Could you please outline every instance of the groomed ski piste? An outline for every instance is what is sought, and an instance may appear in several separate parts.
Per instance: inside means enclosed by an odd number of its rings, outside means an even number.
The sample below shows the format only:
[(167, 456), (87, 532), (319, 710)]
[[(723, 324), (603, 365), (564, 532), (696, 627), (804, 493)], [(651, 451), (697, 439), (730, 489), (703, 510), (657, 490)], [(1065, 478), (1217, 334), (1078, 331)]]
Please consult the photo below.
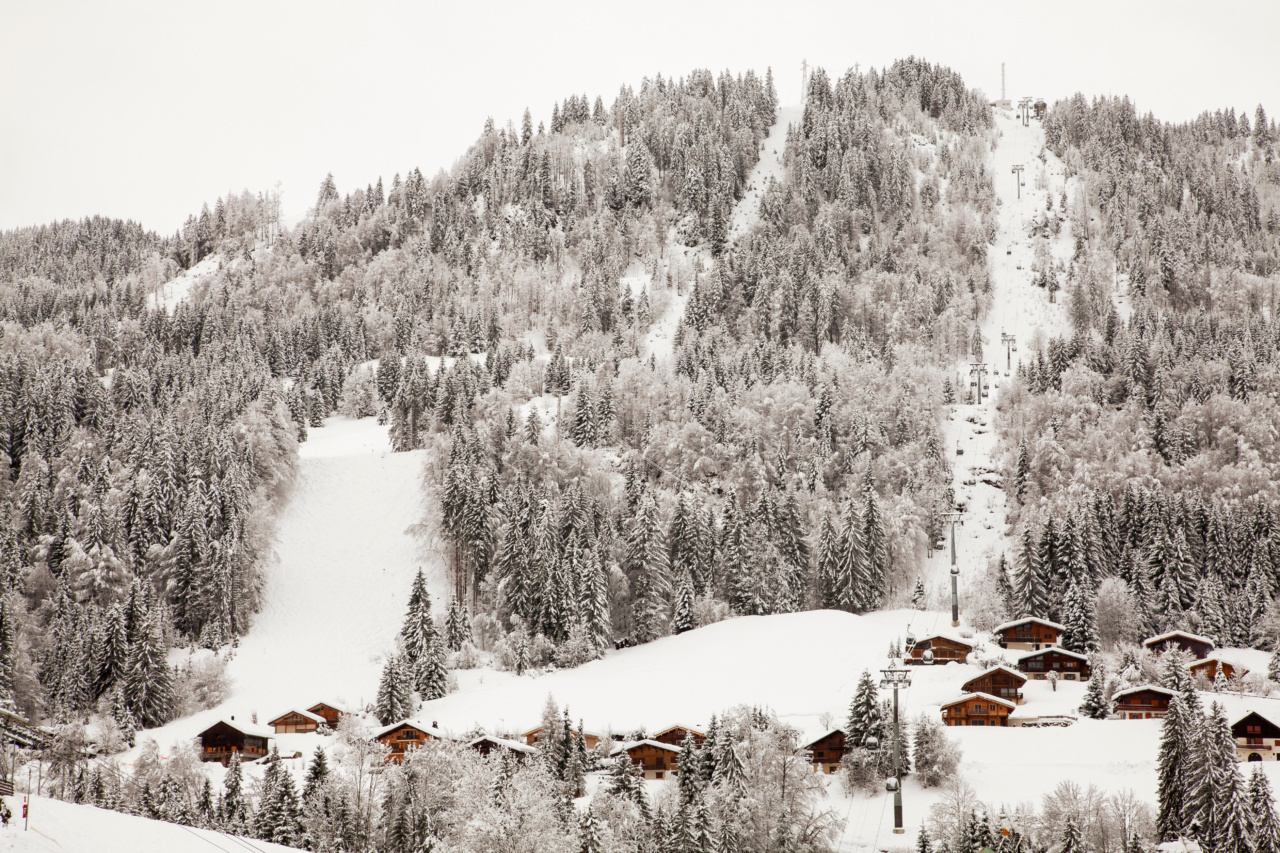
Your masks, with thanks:
[[(901, 694), (904, 721), (924, 714), (938, 720), (942, 704), (960, 697), (962, 685), (985, 668), (976, 661), (1017, 660), (980, 631), (950, 625), (948, 552), (941, 549), (921, 568), (931, 609), (884, 611), (861, 615), (827, 610), (733, 619), (617, 652), (575, 669), (519, 675), (487, 668), (455, 671), (459, 690), (422, 706), (415, 719), (458, 736), (479, 726), (497, 735), (516, 736), (539, 725), (548, 696), (591, 732), (625, 735), (640, 729), (652, 734), (670, 725), (706, 726), (711, 716), (740, 705), (766, 706), (801, 733), (802, 743), (844, 723), (858, 677), (888, 667), (887, 649), (911, 632), (919, 639), (939, 631), (977, 646), (968, 663), (914, 668), (912, 685)], [(391, 454), (386, 427), (335, 416), (301, 445), (299, 480), (278, 524), (275, 562), (267, 569), (263, 608), (228, 664), (232, 695), (218, 707), (138, 735), (155, 738), (162, 752), (230, 714), (262, 725), (282, 712), (324, 701), (358, 710), (373, 702), (384, 657), (393, 650), (414, 572), (423, 566), (439, 614), (450, 591), (444, 561), (410, 530), (423, 520), (422, 451)], [(965, 525), (956, 529), (962, 607), (973, 568), (1014, 549), (1006, 535), (1004, 492), (981, 479), (1000, 470), (998, 404), (1007, 360), (1000, 333), (1016, 334), (1020, 352), (1010, 353), (1009, 372), (1040, 343), (1069, 329), (1063, 307), (1031, 284), (1034, 247), (1026, 226), (1045, 204), (1045, 193), (1073, 195), (1060, 162), (1046, 151), (1041, 184), (1042, 129), (998, 110), (991, 163), (998, 197), (998, 235), (991, 251), (992, 307), (981, 326), (992, 396), (980, 403), (949, 406), (945, 425), (948, 454), (959, 443), (965, 455), (952, 457), (958, 499), (966, 504)], [(992, 809), (1036, 803), (1064, 780), (1110, 793), (1128, 791), (1154, 806), (1160, 721), (1076, 719), (1069, 727), (947, 728), (963, 752), (959, 775)], [(885, 794), (847, 796), (838, 776), (825, 777), (829, 806), (846, 823), (836, 849), (847, 851), (908, 850), (944, 788), (924, 789), (909, 775), (904, 784), (904, 836), (892, 835), (892, 798)], [(731, 223), (735, 238), (753, 223), (767, 177), (781, 177), (786, 124), (800, 120), (800, 108), (783, 108)], [(1086, 691), (1083, 683), (1028, 681), (1019, 716), (1075, 716)], [(333, 741), (319, 734), (285, 734), (274, 739), (296, 779), (316, 749)], [(684, 303), (674, 292), (645, 343), (644, 354), (664, 359)], [(1280, 700), (1208, 693), (1203, 701), (1222, 703), (1231, 719), (1253, 708), (1280, 718)], [(89, 826), (101, 816), (155, 824), (86, 807), (50, 802), (47, 812), (72, 827)], [(1050, 246), (1055, 258), (1069, 257), (1073, 238), (1067, 222)], [(8, 847), (14, 833), (0, 833), (0, 850), (89, 849), (72, 845)], [(195, 838), (154, 850), (209, 851), (209, 844)], [(1027, 165), (1020, 197), (1010, 169), (1014, 163)], [(1280, 784), (1279, 762), (1264, 765), (1274, 784)], [(216, 785), (222, 780), (221, 765), (207, 764)], [(174, 840), (184, 829), (156, 823)], [(245, 776), (261, 775), (261, 766), (249, 764)], [(220, 840), (227, 850), (246, 849)]]

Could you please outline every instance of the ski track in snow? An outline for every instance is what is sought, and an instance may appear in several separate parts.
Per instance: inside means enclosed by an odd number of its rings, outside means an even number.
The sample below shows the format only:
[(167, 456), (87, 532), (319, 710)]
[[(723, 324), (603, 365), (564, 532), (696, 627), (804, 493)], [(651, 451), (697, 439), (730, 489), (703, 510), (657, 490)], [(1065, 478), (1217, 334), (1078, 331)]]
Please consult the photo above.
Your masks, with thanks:
[[(1007, 561), (1015, 559), (1016, 546), (1006, 535), (1006, 497), (1000, 479), (1001, 461), (997, 455), (999, 419), (995, 404), (1003, 386), (1016, 372), (1022, 357), (1034, 357), (1036, 343), (1070, 333), (1063, 300), (1050, 304), (1047, 291), (1032, 284), (1035, 238), (1027, 236), (1031, 219), (1045, 210), (1046, 192), (1054, 192), (1055, 214), (1064, 185), (1062, 163), (1047, 150), (1044, 167), (1037, 158), (1043, 147), (1044, 132), (1036, 120), (1027, 127), (1006, 111), (995, 110), (998, 144), (990, 159), (997, 199), (998, 238), (990, 250), (989, 272), (992, 288), (992, 305), (981, 325), (989, 388), (981, 403), (951, 405), (944, 427), (945, 445), (950, 455), (962, 448), (964, 455), (952, 455), (956, 501), (965, 505), (964, 523), (955, 527), (960, 594), (968, 592), (969, 578), (982, 575), (974, 570), (1005, 553)], [(949, 540), (934, 564), (929, 589), (933, 602), (949, 601)], [(1052, 257), (1066, 261), (1075, 249), (1069, 220), (1049, 243)], [(969, 359), (956, 365), (961, 399), (970, 386)], [(1021, 197), (1011, 169), (1017, 163), (1025, 165)], [(1013, 352), (1001, 342), (1002, 332), (1015, 336), (1019, 351)], [(1037, 188), (1042, 167), (1048, 188)]]

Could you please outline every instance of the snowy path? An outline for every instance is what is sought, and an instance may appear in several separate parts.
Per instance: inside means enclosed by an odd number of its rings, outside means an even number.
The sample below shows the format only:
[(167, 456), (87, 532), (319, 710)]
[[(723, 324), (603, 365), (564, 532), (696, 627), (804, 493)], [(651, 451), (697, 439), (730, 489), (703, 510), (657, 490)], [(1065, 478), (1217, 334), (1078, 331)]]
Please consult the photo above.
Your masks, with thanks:
[[(747, 189), (743, 198), (736, 203), (730, 219), (729, 242), (733, 243), (748, 232), (759, 220), (759, 205), (770, 178), (781, 181), (786, 173), (782, 160), (788, 124), (800, 122), (803, 110), (801, 106), (779, 107), (775, 123), (762, 142), (760, 157), (747, 178)], [(678, 323), (683, 316), (691, 285), (691, 278), (687, 278), (681, 292), (674, 288), (666, 292), (667, 302), (661, 316), (655, 317), (639, 348), (643, 358), (654, 357), (662, 361), (673, 353), (673, 339)], [(704, 247), (692, 248), (680, 247), (677, 254), (674, 245), (675, 262), (686, 267), (686, 276), (690, 276), (693, 264), (700, 259), (705, 270), (713, 263), (710, 252)], [(652, 296), (654, 287), (647, 272), (629, 274), (622, 279), (630, 288), (633, 297), (638, 298), (641, 288), (648, 285)]]
[[(1032, 265), (1037, 237), (1027, 236), (1032, 218), (1045, 211), (1046, 193), (1054, 192), (1055, 208), (1063, 189), (1062, 164), (1048, 151), (1044, 165), (1037, 158), (1043, 147), (1043, 130), (1037, 121), (1026, 127), (1006, 112), (995, 111), (998, 143), (991, 157), (994, 184), (999, 201), (997, 239), (991, 249), (989, 269), (993, 291), (992, 305), (982, 324), (983, 356), (989, 371), (982, 405), (952, 405), (944, 431), (948, 454), (963, 449), (963, 455), (953, 455), (954, 485), (958, 503), (965, 505), (964, 525), (955, 528), (961, 595), (965, 593), (968, 579), (982, 575), (975, 571), (1004, 551), (1007, 559), (1014, 559), (1016, 546), (1005, 534), (1006, 499), (999, 473), (1001, 460), (997, 456), (999, 420), (993, 395), (999, 395), (1003, 383), (1015, 373), (1022, 355), (1030, 356), (1052, 336), (1068, 334), (1069, 328), (1062, 300), (1050, 304), (1047, 291), (1033, 285)], [(949, 551), (945, 549), (929, 584), (935, 601), (949, 594)], [(1050, 239), (1050, 252), (1055, 259), (1068, 259), (1074, 249), (1070, 223), (1065, 221), (1059, 234)], [(970, 380), (968, 360), (956, 365), (962, 399)], [(1019, 163), (1025, 166), (1020, 196), (1011, 167)], [(1015, 336), (1018, 353), (1001, 342), (1003, 332)]]
[(325, 700), (361, 707), (375, 698), (382, 658), (393, 649), (414, 574), (420, 566), (427, 570), (438, 611), (449, 588), (442, 563), (425, 555), (408, 529), (422, 518), (422, 452), (391, 453), (387, 429), (370, 418), (356, 421), (336, 416), (327, 420), (324, 428), (309, 430), (309, 440), (300, 446), (300, 480), (278, 523), (276, 551), (279, 561), (266, 570), (267, 581), (262, 609), (229, 666), (234, 703), (250, 703), (263, 714), (273, 715), (293, 706)]

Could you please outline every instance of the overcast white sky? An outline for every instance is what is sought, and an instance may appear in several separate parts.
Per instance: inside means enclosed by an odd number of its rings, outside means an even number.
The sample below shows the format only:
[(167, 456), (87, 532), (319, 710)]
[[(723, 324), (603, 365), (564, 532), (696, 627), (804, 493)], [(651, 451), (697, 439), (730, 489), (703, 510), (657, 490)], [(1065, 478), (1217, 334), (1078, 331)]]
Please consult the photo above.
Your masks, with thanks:
[(428, 176), (453, 164), (491, 114), (500, 125), (530, 105), (536, 120), (548, 120), (552, 103), (571, 93), (603, 94), (609, 104), (620, 86), (659, 73), (678, 76), (695, 67), (737, 71), (772, 66), (784, 103), (798, 100), (801, 59), (836, 73), (856, 63), (880, 67), (909, 54), (951, 66), (994, 98), (1000, 89), (1000, 61), (1007, 62), (1009, 97), (1126, 94), (1161, 118), (1184, 121), (1206, 108), (1263, 106), (1280, 116), (1280, 1), (1236, 2), (1081, 2), (793, 2), (700, 4), (686, 0), (640, 0), (625, 4), (593, 2), (325, 2), (87, 3), (7, 1), (0, 8), (0, 229), (95, 213), (134, 220), (170, 234), (192, 212), (226, 192), (283, 185), (286, 216), (292, 220), (312, 202), (325, 172), (332, 171), (342, 192), (417, 166)]

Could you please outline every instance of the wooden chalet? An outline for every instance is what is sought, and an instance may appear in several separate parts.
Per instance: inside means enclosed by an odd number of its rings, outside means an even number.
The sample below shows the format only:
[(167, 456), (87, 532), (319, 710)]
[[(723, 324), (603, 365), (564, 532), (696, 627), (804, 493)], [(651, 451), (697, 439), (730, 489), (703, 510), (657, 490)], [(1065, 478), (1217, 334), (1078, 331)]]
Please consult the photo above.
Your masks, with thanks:
[(429, 726), (412, 721), (404, 721), (386, 726), (374, 734), (373, 738), (391, 749), (385, 760), (395, 763), (402, 763), (409, 752), (432, 740), (445, 740), (450, 739), (437, 728), (434, 722)]
[(1208, 658), (1215, 645), (1212, 639), (1182, 631), (1171, 631), (1144, 640), (1142, 645), (1154, 653), (1162, 653), (1173, 648), (1179, 648), (1192, 655), (1193, 659), (1198, 660)]
[[(538, 746), (543, 738), (543, 726), (539, 727), (524, 733), (519, 738), (528, 746)], [(585, 744), (588, 749), (593, 749), (601, 742), (602, 738), (599, 734), (584, 731), (582, 734)], [(571, 734), (576, 738), (579, 733), (575, 730), (571, 730)]]
[(815, 771), (830, 774), (839, 771), (842, 759), (846, 751), (846, 735), (843, 730), (837, 728), (804, 745), (804, 749), (809, 752)]
[(1116, 711), (1121, 719), (1161, 719), (1167, 715), (1169, 703), (1174, 694), (1171, 690), (1155, 685), (1144, 685), (1117, 692), (1112, 695)]
[(8, 710), (0, 709), (0, 744), (12, 744), (18, 747), (28, 749), (39, 749), (47, 747), (52, 741), (48, 730), (33, 724), (28, 720), (18, 714)]
[(1059, 638), (1065, 627), (1060, 624), (1033, 616), (1000, 624), (994, 629), (993, 634), (998, 646), (1007, 649), (1029, 651), (1035, 651), (1059, 645)]
[(1061, 648), (1053, 647), (1048, 649), (1025, 653), (1018, 659), (1017, 668), (1034, 680), (1045, 680), (1050, 672), (1056, 672), (1061, 679), (1071, 681), (1085, 681), (1090, 678), (1091, 670), (1086, 656)]
[(973, 646), (956, 639), (938, 634), (919, 639), (909, 650), (903, 661), (906, 665), (921, 664), (926, 651), (932, 651), (934, 664), (943, 664), (954, 661), (963, 663), (973, 650)]
[(651, 739), (661, 743), (682, 747), (687, 736), (692, 736), (696, 746), (701, 747), (706, 738), (705, 734), (688, 726), (674, 725), (653, 735)]
[(1203, 676), (1211, 681), (1215, 680), (1220, 669), (1225, 679), (1242, 678), (1250, 671), (1242, 666), (1214, 657), (1210, 657), (1196, 661), (1189, 665), (1189, 669), (1193, 677), (1198, 676)]
[(964, 693), (985, 693), (1020, 705), (1024, 702), (1021, 689), (1028, 678), (1022, 673), (1002, 665), (998, 665), (988, 669), (966, 682), (962, 687)]
[(272, 720), (267, 724), (273, 727), (275, 734), (307, 733), (316, 731), (321, 725), (327, 725), (327, 719), (309, 711), (291, 710)]
[(616, 749), (614, 754), (624, 754), (635, 764), (641, 765), (645, 779), (660, 780), (678, 774), (678, 760), (681, 749), (676, 746), (650, 739), (645, 739), (621, 745)]
[(984, 693), (973, 693), (941, 706), (943, 722), (949, 726), (988, 726), (1007, 727), (1009, 723), (1009, 714), (1017, 707), (1015, 703)]
[(487, 757), (494, 753), (508, 752), (518, 761), (523, 761), (527, 756), (535, 755), (540, 751), (536, 748), (520, 742), (488, 735), (484, 735), (469, 742), (468, 746)]
[(201, 745), (201, 760), (205, 762), (217, 761), (228, 767), (233, 754), (239, 754), (242, 762), (256, 760), (268, 754), (268, 742), (273, 735), (271, 731), (255, 724), (237, 722), (233, 716), (228, 720), (221, 720), (199, 734)]
[(1236, 742), (1236, 752), (1237, 760), (1246, 762), (1265, 761), (1273, 761), (1280, 757), (1280, 726), (1256, 711), (1251, 711), (1232, 724), (1231, 730)]
[(344, 708), (330, 703), (320, 702), (307, 709), (308, 713), (322, 717), (331, 728), (336, 728), (341, 717), (352, 713)]

